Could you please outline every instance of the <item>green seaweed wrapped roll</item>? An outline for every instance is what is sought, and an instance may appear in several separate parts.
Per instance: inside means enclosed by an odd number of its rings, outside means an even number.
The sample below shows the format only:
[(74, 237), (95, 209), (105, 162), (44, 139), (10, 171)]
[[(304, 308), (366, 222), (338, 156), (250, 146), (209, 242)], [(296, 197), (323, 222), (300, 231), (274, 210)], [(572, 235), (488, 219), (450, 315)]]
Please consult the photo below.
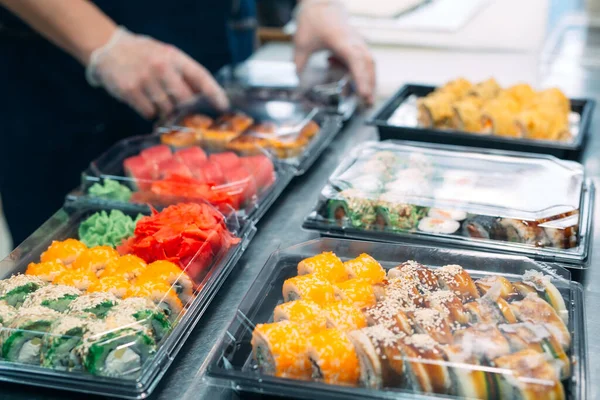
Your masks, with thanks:
[(76, 312), (91, 313), (100, 318), (104, 318), (113, 307), (117, 305), (119, 301), (115, 296), (110, 293), (98, 292), (87, 294), (79, 297), (70, 303), (68, 310), (71, 313)]
[(131, 322), (137, 322), (150, 329), (157, 343), (172, 330), (172, 326), (166, 314), (159, 309), (152, 301), (146, 298), (136, 297), (132, 297), (124, 300), (118, 305), (111, 310), (107, 316), (107, 320), (117, 316), (120, 317), (131, 318)]
[(337, 221), (344, 225), (348, 224), (356, 228), (367, 228), (373, 225), (376, 219), (376, 215), (372, 196), (364, 192), (354, 189), (348, 189), (339, 193), (339, 197), (328, 200), (328, 218), (332, 221)]
[(0, 327), (5, 326), (9, 326), (14, 319), (17, 315), (17, 310), (13, 307), (9, 305), (4, 301), (0, 301)]
[(4, 280), (0, 281), (0, 300), (4, 300), (8, 305), (19, 308), (30, 294), (36, 291), (47, 284), (44, 281), (35, 276), (18, 274)]
[(377, 225), (382, 228), (394, 231), (408, 231), (416, 228), (420, 220), (428, 213), (426, 208), (403, 203), (403, 196), (393, 193), (384, 193), (377, 201), (375, 206)]
[(53, 323), (48, 333), (44, 338), (43, 343), (42, 362), (42, 366), (56, 369), (73, 371), (82, 369), (82, 361), (77, 351), (77, 346), (81, 343), (83, 335), (89, 330), (89, 326), (97, 321), (93, 314), (80, 314), (75, 316), (68, 315), (62, 317)]
[(27, 297), (23, 304), (23, 307), (43, 306), (59, 312), (63, 312), (67, 310), (72, 301), (79, 297), (81, 293), (77, 288), (64, 285), (49, 285), (41, 288)]

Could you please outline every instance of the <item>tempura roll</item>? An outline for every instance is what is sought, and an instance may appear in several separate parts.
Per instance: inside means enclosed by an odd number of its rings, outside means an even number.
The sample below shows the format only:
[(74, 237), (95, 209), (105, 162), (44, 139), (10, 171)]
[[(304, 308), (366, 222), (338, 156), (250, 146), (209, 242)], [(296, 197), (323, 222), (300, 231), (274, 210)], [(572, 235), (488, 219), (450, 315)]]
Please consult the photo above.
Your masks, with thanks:
[(454, 98), (452, 95), (443, 93), (444, 94), (434, 94), (417, 100), (417, 117), (420, 125), (426, 128), (451, 128), (453, 121), (453, 112), (452, 105)]
[(476, 98), (467, 98), (462, 100), (458, 101), (453, 104), (453, 124), (456, 129), (469, 132), (476, 133), (482, 132), (482, 120), (481, 102)]
[(473, 96), (478, 98), (482, 100), (486, 100), (491, 99), (497, 96), (501, 89), (501, 88), (497, 81), (493, 77), (486, 80), (473, 85), (467, 93), (467, 96)]
[(458, 99), (463, 97), (473, 88), (473, 84), (465, 78), (458, 78), (444, 84), (444, 85), (437, 89), (435, 93), (444, 93), (450, 95), (455, 99)]

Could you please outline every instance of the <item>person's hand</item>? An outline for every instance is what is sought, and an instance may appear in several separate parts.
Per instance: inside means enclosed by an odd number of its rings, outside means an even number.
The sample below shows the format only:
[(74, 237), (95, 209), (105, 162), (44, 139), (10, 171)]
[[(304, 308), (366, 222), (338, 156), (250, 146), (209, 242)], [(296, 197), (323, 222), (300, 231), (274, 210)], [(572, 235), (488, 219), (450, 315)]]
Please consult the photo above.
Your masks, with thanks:
[(313, 53), (318, 50), (329, 49), (347, 65), (355, 81), (359, 95), (369, 104), (373, 104), (375, 92), (375, 64), (372, 56), (364, 40), (350, 25), (345, 10), (340, 1), (330, 0), (302, 0), (297, 14), (297, 30), (294, 38), (295, 46), (295, 63), (300, 74)]
[(217, 108), (224, 109), (228, 107), (228, 100), (224, 92), (208, 71), (190, 57), (175, 47), (155, 40), (150, 37), (132, 34), (123, 28), (118, 28), (108, 43), (92, 53), (86, 72), (87, 81), (93, 86), (103, 86), (111, 95), (125, 102), (146, 118), (169, 114), (176, 106), (192, 99), (195, 94), (201, 93), (214, 103)]

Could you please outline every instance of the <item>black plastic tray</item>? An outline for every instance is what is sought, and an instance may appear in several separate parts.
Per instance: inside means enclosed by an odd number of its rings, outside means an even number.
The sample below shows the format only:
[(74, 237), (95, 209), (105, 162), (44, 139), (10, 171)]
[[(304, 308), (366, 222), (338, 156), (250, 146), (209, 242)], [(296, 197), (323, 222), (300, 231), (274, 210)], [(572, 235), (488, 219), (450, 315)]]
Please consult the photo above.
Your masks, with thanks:
[(408, 84), (404, 86), (381, 107), (367, 123), (378, 127), (381, 140), (392, 139), (406, 140), (498, 149), (548, 154), (564, 159), (578, 160), (585, 147), (595, 104), (595, 100), (589, 99), (571, 99), (571, 110), (581, 115), (579, 133), (572, 142), (564, 142), (511, 138), (488, 135), (478, 135), (462, 131), (433, 129), (416, 127), (404, 127), (391, 125), (387, 122), (394, 112), (409, 96), (414, 95), (421, 97), (425, 96), (435, 90), (435, 86), (412, 84)]

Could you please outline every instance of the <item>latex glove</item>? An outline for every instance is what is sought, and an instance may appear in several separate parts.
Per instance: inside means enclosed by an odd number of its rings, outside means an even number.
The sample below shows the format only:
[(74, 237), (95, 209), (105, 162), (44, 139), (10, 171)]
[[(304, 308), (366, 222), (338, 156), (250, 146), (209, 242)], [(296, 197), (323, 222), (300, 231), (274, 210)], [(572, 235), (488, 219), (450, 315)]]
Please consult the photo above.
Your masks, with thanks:
[(107, 44), (92, 52), (86, 72), (87, 81), (93, 86), (102, 86), (114, 97), (127, 103), (143, 116), (149, 118), (159, 115), (167, 115), (178, 105), (192, 99), (195, 94), (201, 93), (214, 103), (218, 109), (227, 109), (228, 101), (224, 92), (207, 70), (190, 57), (175, 47), (158, 41), (146, 36), (133, 34), (120, 26)]
[(375, 64), (372, 56), (363, 38), (350, 26), (347, 14), (341, 2), (332, 0), (302, 0), (296, 14), (297, 28), (294, 39), (295, 45), (295, 63), (300, 74), (313, 53), (318, 50), (329, 49), (348, 66), (356, 85), (358, 93), (368, 104), (372, 104), (374, 100), (376, 82), (375, 73)]

